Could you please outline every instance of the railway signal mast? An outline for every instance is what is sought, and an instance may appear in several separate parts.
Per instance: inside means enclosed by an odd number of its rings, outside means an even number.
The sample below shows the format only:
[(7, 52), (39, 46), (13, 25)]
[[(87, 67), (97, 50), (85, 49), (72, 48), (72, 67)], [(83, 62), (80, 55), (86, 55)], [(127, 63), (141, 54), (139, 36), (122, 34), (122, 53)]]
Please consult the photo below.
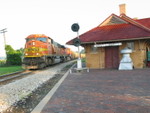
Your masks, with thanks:
[(77, 32), (77, 39), (76, 37), (73, 41), (73, 43), (77, 48), (78, 46), (78, 57), (77, 64), (77, 68), (80, 69), (82, 68), (82, 64), (80, 56), (80, 50), (79, 46), (81, 45), (81, 42), (79, 38), (79, 34), (78, 30), (79, 32), (79, 27), (78, 23), (74, 23), (71, 27), (72, 31)]

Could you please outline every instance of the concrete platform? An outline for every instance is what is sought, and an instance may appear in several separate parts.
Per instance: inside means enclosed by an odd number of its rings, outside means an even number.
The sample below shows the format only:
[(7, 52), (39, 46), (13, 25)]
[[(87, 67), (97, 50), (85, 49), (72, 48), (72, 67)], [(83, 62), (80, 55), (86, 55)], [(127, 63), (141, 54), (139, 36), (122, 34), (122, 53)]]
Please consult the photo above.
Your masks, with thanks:
[(150, 68), (145, 69), (131, 70), (126, 71), (112, 70), (90, 70), (90, 72), (72, 73), (71, 74), (68, 72), (63, 79), (59, 84), (61, 86), (55, 86), (56, 90), (53, 91), (53, 95), (49, 94), (46, 96), (44, 101), (41, 101), (42, 104), (40, 104), (34, 109), (32, 113), (150, 113)]

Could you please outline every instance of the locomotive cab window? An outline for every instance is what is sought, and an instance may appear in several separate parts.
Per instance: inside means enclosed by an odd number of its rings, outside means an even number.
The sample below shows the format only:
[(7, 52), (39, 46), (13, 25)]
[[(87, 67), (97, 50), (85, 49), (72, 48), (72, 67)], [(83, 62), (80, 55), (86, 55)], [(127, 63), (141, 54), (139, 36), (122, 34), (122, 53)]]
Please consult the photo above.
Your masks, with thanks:
[(48, 43), (51, 43), (51, 39), (48, 38)]
[(27, 38), (26, 41), (27, 42), (34, 40), (36, 39), (34, 38)]
[(47, 42), (47, 38), (41, 37), (37, 38), (38, 41), (41, 41), (46, 43)]

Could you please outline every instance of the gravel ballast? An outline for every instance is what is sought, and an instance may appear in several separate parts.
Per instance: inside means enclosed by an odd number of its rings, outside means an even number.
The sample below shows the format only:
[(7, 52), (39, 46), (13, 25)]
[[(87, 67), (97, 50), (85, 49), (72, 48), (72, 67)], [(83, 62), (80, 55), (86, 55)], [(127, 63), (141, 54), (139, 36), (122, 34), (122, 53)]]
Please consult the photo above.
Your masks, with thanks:
[[(45, 84), (50, 80), (53, 78), (55, 78), (59, 75), (64, 73), (61, 72), (62, 69), (68, 65), (72, 64), (74, 62), (69, 62), (60, 64), (57, 65), (42, 71), (37, 72), (39, 73), (31, 74), (31, 75), (19, 80), (13, 82), (2, 86), (0, 86), (0, 112), (4, 112), (7, 113), (6, 110), (16, 103), (30, 96), (35, 91), (39, 88), (43, 86), (43, 84)], [(9, 112), (11, 112), (11, 109), (9, 109)]]

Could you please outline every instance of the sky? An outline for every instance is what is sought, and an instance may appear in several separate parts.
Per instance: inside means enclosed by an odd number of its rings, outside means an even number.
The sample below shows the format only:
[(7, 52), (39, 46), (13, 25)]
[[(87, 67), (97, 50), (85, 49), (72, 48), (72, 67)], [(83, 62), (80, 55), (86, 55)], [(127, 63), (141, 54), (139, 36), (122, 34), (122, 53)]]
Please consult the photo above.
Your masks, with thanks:
[[(149, 0), (0, 0), (0, 30), (6, 28), (7, 28), (7, 32), (5, 33), (6, 37), (6, 43), (16, 49), (24, 48), (25, 43), (25, 39), (28, 35), (33, 34), (44, 34), (50, 37), (57, 42), (68, 47), (70, 47), (72, 50), (77, 51), (77, 47), (66, 45), (66, 42), (76, 37), (77, 33), (72, 31), (71, 29), (71, 25), (75, 23), (77, 23), (80, 25), (79, 34), (80, 35), (93, 28), (97, 26), (101, 23), (109, 16), (113, 13), (119, 16), (119, 4), (126, 4), (126, 15), (132, 18), (138, 17), (137, 18), (139, 19), (144, 18), (148, 18), (150, 17), (150, 13)], [(0, 56), (5, 56), (4, 45), (4, 40), (2, 32), (0, 35)]]

